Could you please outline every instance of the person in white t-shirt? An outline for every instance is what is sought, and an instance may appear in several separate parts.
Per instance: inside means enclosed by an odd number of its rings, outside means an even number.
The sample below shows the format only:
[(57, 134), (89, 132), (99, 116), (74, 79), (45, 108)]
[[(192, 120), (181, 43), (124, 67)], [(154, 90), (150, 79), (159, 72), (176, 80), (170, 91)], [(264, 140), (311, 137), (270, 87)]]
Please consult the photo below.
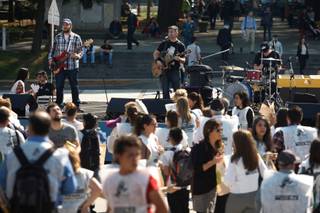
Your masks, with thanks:
[(66, 103), (65, 107), (64, 107), (66, 115), (66, 119), (63, 119), (63, 122), (68, 124), (74, 127), (78, 132), (80, 131), (84, 128), (83, 123), (78, 120), (77, 119), (77, 107), (74, 103), (70, 102), (68, 103)]
[(141, 156), (141, 144), (136, 136), (122, 136), (116, 140), (113, 153), (114, 153), (116, 160), (119, 164), (120, 168), (109, 172), (109, 173), (102, 182), (103, 194), (108, 202), (108, 212), (112, 213), (123, 212), (151, 213), (151, 204), (155, 207), (157, 213), (168, 213), (168, 209), (160, 192), (158, 184), (155, 177), (146, 169), (138, 168), (138, 163)]
[(195, 92), (193, 92), (188, 94), (188, 100), (189, 106), (192, 112), (192, 113), (196, 115), (197, 119), (200, 119), (201, 116), (203, 116), (203, 112), (202, 111), (204, 107), (203, 105), (203, 101), (201, 95)]
[(84, 210), (81, 212), (88, 212), (88, 210), (95, 200), (95, 198), (101, 194), (102, 188), (100, 184), (97, 179), (93, 177), (94, 173), (93, 171), (81, 168), (80, 163), (80, 159), (79, 155), (75, 149), (72, 145), (67, 143), (65, 147), (69, 152), (69, 158), (73, 168), (77, 182), (77, 187), (75, 192), (71, 194), (63, 196), (63, 200), (62, 209), (59, 209), (58, 213), (73, 213), (80, 209)]
[(267, 171), (267, 167), (258, 153), (256, 148), (254, 144), (254, 140), (250, 132), (245, 130), (241, 130), (234, 133), (233, 137), (234, 145), (234, 152), (231, 157), (231, 161), (226, 170), (224, 180), (225, 184), (230, 188), (230, 194), (226, 206), (226, 213), (243, 212), (260, 212), (256, 205), (256, 198), (259, 186), (259, 181), (260, 177), (264, 177), (265, 172)]
[(260, 116), (256, 118), (253, 123), (252, 132), (253, 137), (256, 143), (257, 149), (261, 157), (262, 156), (263, 158), (267, 152), (271, 152), (273, 148), (272, 149), (271, 138), (271, 132), (269, 123), (267, 119), (263, 117)]
[[(157, 128), (155, 133), (158, 138), (160, 144), (165, 150), (169, 150), (172, 146), (172, 144), (170, 144), (168, 140), (169, 136), (169, 132), (171, 128), (179, 127), (178, 126), (178, 115), (176, 111), (169, 110), (167, 113), (165, 121), (166, 127), (162, 128), (158, 127)], [(182, 129), (183, 138), (181, 142), (182, 146), (185, 148), (189, 147), (188, 146), (188, 137), (186, 133)]]
[(188, 204), (189, 202), (189, 191), (186, 187), (180, 188), (180, 186), (175, 182), (175, 178), (172, 171), (175, 167), (174, 160), (175, 153), (184, 150), (183, 146), (180, 142), (183, 140), (183, 136), (182, 132), (180, 128), (172, 128), (169, 133), (169, 141), (172, 146), (170, 150), (165, 151), (160, 157), (159, 162), (161, 168), (166, 178), (166, 185), (173, 190), (167, 193), (167, 197), (169, 206), (171, 212), (178, 213), (184, 213), (189, 212)]
[(199, 119), (197, 119), (196, 115), (191, 112), (188, 102), (188, 99), (186, 98), (179, 98), (177, 102), (177, 112), (179, 117), (178, 118), (178, 127), (185, 131), (188, 137), (188, 141), (189, 147), (192, 147), (193, 145), (193, 133), (195, 129), (199, 126)]
[(22, 134), (16, 130), (8, 128), (10, 114), (10, 110), (8, 108), (4, 107), (0, 107), (0, 162), (2, 161), (5, 155), (12, 151), (13, 147), (23, 144), (25, 140)]
[(312, 143), (310, 147), (310, 153), (306, 159), (300, 164), (299, 170), (298, 174), (304, 174), (309, 175), (314, 177), (315, 184), (314, 185), (314, 192), (313, 190), (314, 196), (314, 212), (316, 208), (318, 211), (320, 208), (320, 185), (319, 187), (320, 181), (320, 154), (319, 156), (320, 150), (320, 141), (319, 139), (315, 139)]
[(191, 66), (199, 64), (201, 59), (201, 51), (200, 47), (196, 43), (197, 38), (194, 35), (191, 39), (191, 44), (187, 46), (187, 51), (191, 52), (187, 55), (188, 66)]
[(236, 93), (235, 93), (233, 99), (234, 97), (234, 102), (235, 106), (232, 111), (232, 115), (238, 117), (240, 125), (239, 124), (239, 129), (250, 130), (252, 127), (254, 115), (254, 111), (253, 110), (250, 106), (250, 101), (247, 93), (243, 91), (241, 91)]
[(159, 144), (158, 138), (155, 134), (155, 131), (157, 126), (157, 122), (155, 118), (150, 115), (142, 114), (138, 116), (134, 129), (134, 134), (141, 140), (142, 144), (142, 149), (141, 158), (147, 160), (147, 164), (148, 166), (155, 165), (157, 164), (160, 154), (164, 151), (163, 147)]
[(273, 137), (273, 143), (278, 153), (285, 149), (289, 149), (293, 151), (300, 159), (304, 160), (307, 154), (309, 154), (310, 146), (313, 140), (314, 140), (318, 137), (318, 133), (316, 128), (301, 125), (303, 117), (303, 113), (302, 109), (298, 106), (292, 106), (288, 112), (288, 126), (284, 127), (277, 128)]

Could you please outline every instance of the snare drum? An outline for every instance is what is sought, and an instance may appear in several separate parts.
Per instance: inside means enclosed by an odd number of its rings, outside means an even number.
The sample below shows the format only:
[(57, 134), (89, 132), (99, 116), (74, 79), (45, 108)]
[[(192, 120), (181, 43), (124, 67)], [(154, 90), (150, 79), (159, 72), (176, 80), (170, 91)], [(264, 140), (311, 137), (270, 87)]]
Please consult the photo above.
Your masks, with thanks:
[(226, 96), (230, 102), (230, 106), (234, 107), (234, 95), (235, 93), (244, 91), (248, 96), (250, 101), (252, 101), (253, 95), (253, 90), (250, 84), (246, 82), (235, 82), (229, 85), (228, 86), (225, 91), (224, 96)]
[(262, 77), (262, 72), (259, 70), (247, 70), (246, 73), (246, 80), (251, 81), (261, 81)]

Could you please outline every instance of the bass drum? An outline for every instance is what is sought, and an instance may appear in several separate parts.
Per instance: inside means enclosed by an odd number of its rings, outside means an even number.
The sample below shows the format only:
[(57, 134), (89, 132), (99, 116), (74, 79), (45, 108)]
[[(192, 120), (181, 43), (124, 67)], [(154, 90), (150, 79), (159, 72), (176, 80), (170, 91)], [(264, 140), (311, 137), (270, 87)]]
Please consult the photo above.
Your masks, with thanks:
[(234, 98), (233, 98), (235, 93), (244, 91), (248, 96), (250, 101), (252, 100), (253, 96), (253, 90), (250, 84), (246, 82), (235, 82), (227, 86), (225, 92), (224, 91), (224, 96), (229, 100), (231, 108), (232, 107), (234, 106)]

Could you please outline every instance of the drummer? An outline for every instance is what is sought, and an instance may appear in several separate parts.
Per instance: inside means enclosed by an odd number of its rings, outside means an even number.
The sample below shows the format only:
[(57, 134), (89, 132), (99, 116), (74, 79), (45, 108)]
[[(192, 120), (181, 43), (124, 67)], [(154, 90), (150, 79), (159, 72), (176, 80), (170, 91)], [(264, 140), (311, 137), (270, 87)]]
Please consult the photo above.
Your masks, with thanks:
[[(269, 45), (268, 42), (263, 42), (261, 45), (261, 50), (255, 55), (254, 64), (254, 69), (257, 70), (263, 71), (264, 74), (267, 70), (265, 69), (269, 68), (270, 64), (270, 60), (263, 60), (268, 58), (271, 59), (280, 59), (280, 55), (275, 51), (272, 50)], [(281, 61), (271, 61), (271, 66), (273, 70), (278, 70), (281, 66)]]

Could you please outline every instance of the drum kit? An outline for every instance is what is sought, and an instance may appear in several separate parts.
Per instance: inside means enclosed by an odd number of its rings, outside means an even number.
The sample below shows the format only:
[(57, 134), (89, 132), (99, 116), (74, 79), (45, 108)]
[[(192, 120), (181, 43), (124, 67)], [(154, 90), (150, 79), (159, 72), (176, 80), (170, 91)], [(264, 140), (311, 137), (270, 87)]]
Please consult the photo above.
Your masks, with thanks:
[(275, 85), (275, 80), (277, 76), (277, 68), (273, 68), (272, 64), (276, 62), (276, 63), (281, 62), (281, 59), (269, 58), (261, 58), (261, 61), (265, 61), (268, 62), (269, 66), (265, 67), (262, 71), (253, 69), (244, 68), (232, 65), (233, 66), (219, 66), (222, 70), (222, 86), (225, 88), (223, 94), (225, 97), (229, 99), (231, 106), (233, 106), (233, 97), (235, 93), (242, 91), (246, 92), (253, 105), (254, 110), (259, 110), (262, 103), (266, 100), (271, 101), (275, 101), (280, 107), (282, 104)]

